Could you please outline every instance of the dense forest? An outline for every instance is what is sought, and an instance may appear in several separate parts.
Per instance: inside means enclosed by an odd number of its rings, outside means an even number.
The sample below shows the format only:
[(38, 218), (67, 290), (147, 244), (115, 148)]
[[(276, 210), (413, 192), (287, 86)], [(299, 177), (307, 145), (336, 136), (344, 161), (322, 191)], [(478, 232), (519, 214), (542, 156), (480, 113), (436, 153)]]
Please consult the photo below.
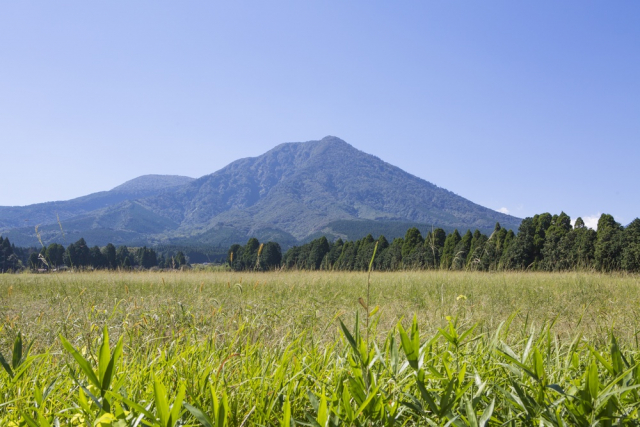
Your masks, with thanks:
[[(478, 231), (468, 230), (462, 235), (456, 230), (448, 234), (441, 228), (435, 228), (423, 237), (417, 228), (410, 228), (403, 238), (397, 238), (390, 242), (382, 235), (376, 240), (370, 235), (355, 241), (344, 241), (339, 239), (331, 243), (324, 236), (309, 243), (289, 249), (282, 258), (281, 266), (288, 269), (331, 270), (367, 270), (377, 241), (378, 245), (373, 265), (376, 270), (421, 269), (470, 270), (485, 271), (512, 270), (561, 271), (572, 270), (621, 271), (640, 272), (640, 219), (636, 219), (626, 227), (622, 227), (611, 215), (603, 214), (598, 221), (597, 231), (587, 228), (580, 217), (572, 227), (570, 217), (564, 213), (557, 215), (545, 213), (522, 220), (517, 234), (496, 224), (494, 231), (488, 236)], [(259, 242), (253, 238), (244, 248), (237, 244), (230, 248), (228, 260), (235, 270), (255, 269)], [(269, 261), (259, 261), (261, 270), (269, 265)], [(272, 266), (278, 265), (274, 256)]]
[[(463, 235), (456, 230), (447, 234), (442, 228), (431, 229), (424, 237), (416, 227), (409, 228), (404, 237), (393, 239), (390, 243), (383, 235), (375, 239), (370, 235), (356, 241), (344, 241), (340, 239), (330, 243), (326, 236), (289, 249), (283, 255), (280, 245), (275, 242), (261, 243), (253, 237), (243, 246), (235, 244), (229, 248), (226, 261), (233, 270), (268, 270), (277, 268), (315, 270), (367, 270), (377, 244), (373, 266), (376, 270), (425, 269), (491, 271), (504, 270), (559, 271), (580, 270), (640, 272), (640, 219), (636, 219), (624, 228), (611, 215), (603, 214), (598, 221), (597, 231), (586, 227), (582, 219), (578, 217), (573, 226), (569, 216), (564, 213), (557, 215), (546, 213), (523, 219), (516, 234), (497, 224), (490, 235), (468, 229)], [(38, 271), (70, 268), (119, 269), (181, 268), (193, 257), (193, 262), (219, 261), (219, 254), (214, 250), (173, 247), (168, 246), (156, 248), (119, 246), (89, 247), (83, 238), (65, 247), (55, 243), (41, 249), (15, 247), (8, 239), (0, 237), (0, 272), (14, 272), (27, 268)]]
[(112, 243), (101, 248), (97, 246), (89, 247), (83, 238), (65, 247), (57, 243), (53, 243), (39, 250), (35, 248), (20, 248), (10, 243), (9, 239), (0, 237), (0, 273), (15, 272), (28, 268), (35, 271), (46, 271), (70, 268), (83, 269), (150, 269), (155, 267), (160, 268), (180, 268), (188, 264), (184, 252), (180, 250), (159, 252), (151, 248), (143, 247), (130, 249), (126, 246), (115, 247)]

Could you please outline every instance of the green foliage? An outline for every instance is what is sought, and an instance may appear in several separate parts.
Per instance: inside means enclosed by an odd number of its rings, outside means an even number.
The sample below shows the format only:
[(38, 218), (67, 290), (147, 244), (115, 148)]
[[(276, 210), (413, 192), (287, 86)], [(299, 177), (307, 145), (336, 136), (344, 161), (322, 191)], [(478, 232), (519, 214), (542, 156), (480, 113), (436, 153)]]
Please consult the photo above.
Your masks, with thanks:
[(614, 219), (611, 215), (606, 214), (602, 214), (598, 222), (597, 238), (595, 245), (594, 260), (595, 268), (601, 271), (610, 271), (619, 269), (621, 265), (621, 259), (624, 246), (623, 237), (624, 239), (623, 228)]
[(261, 245), (257, 239), (251, 238), (244, 247), (237, 244), (231, 246), (228, 252), (227, 261), (229, 266), (235, 271), (250, 270), (259, 270), (266, 271), (280, 267), (282, 260), (282, 252), (279, 244), (274, 242), (269, 242)]
[(624, 241), (625, 243), (622, 256), (622, 268), (627, 271), (634, 272), (640, 272), (640, 219), (635, 219), (632, 223), (627, 226), (624, 231)]
[[(560, 271), (590, 269), (605, 271), (625, 270), (632, 272), (640, 270), (640, 222), (634, 221), (625, 230), (608, 215), (602, 216), (598, 233), (584, 226), (584, 221), (578, 218), (573, 228), (569, 216), (562, 212), (558, 216), (546, 213), (523, 219), (517, 234), (496, 223), (492, 234), (488, 237), (476, 229), (473, 233), (469, 230), (462, 236), (455, 230), (449, 234), (439, 228), (430, 231), (424, 239), (417, 228), (413, 227), (406, 231), (404, 238), (397, 238), (390, 244), (382, 235), (379, 240), (380, 247), (373, 264), (377, 270), (391, 271), (401, 269), (442, 269), (482, 271), (517, 270)], [(343, 242), (340, 238), (332, 244), (323, 236), (304, 245), (291, 247), (283, 256), (283, 266), (292, 269), (366, 271), (373, 252), (374, 239), (370, 234), (356, 241)], [(245, 269), (246, 261), (234, 262), (233, 269)], [(228, 252), (244, 253), (240, 246), (234, 245)], [(257, 240), (252, 242), (252, 248), (256, 248)]]
[(0, 273), (13, 272), (19, 270), (21, 266), (19, 259), (14, 252), (15, 252), (15, 248), (10, 242), (8, 237), (3, 239), (0, 235)]
[(455, 255), (455, 249), (458, 244), (461, 240), (461, 237), (457, 229), (446, 237), (442, 251), (440, 266), (441, 269), (450, 269), (452, 265)]
[[(371, 273), (371, 308), (362, 309), (356, 300), (365, 293), (363, 274), (290, 272), (163, 272), (96, 272), (52, 276), (10, 275), (0, 276), (0, 293), (9, 310), (0, 330), (3, 367), (0, 371), (0, 425), (38, 426), (227, 426), (254, 425), (369, 426), (638, 425), (640, 394), (640, 357), (633, 322), (625, 322), (639, 296), (634, 276), (577, 273), (540, 275), (430, 272)], [(16, 328), (29, 328), (29, 337), (38, 337), (31, 352)], [(44, 323), (37, 323), (42, 294), (50, 298)], [(520, 311), (508, 316), (516, 303)]]
[(402, 248), (402, 257), (405, 258), (415, 251), (418, 247), (424, 243), (424, 239), (417, 228), (414, 227), (409, 229), (406, 233), (404, 237), (404, 242)]

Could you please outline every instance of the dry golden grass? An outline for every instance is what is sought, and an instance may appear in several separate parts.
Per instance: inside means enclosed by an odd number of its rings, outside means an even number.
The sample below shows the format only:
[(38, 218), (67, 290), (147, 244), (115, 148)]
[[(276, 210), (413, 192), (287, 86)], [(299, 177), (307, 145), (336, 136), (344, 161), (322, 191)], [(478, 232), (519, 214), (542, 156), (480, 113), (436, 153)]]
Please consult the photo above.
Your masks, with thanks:
[[(366, 296), (366, 274), (338, 272), (286, 272), (252, 273), (178, 271), (172, 272), (100, 272), (80, 273), (0, 275), (0, 345), (5, 348), (19, 330), (36, 340), (36, 347), (47, 347), (56, 343), (58, 334), (97, 334), (105, 323), (116, 330), (124, 325), (140, 329), (140, 339), (148, 339), (156, 335), (167, 336), (187, 327), (196, 326), (195, 333), (203, 337), (240, 317), (261, 323), (265, 338), (278, 341), (288, 334), (311, 329), (317, 340), (334, 339), (336, 332), (335, 317), (341, 315), (348, 321), (359, 307), (358, 298)], [(379, 332), (384, 333), (395, 325), (400, 318), (416, 314), (424, 331), (431, 332), (445, 325), (447, 316), (458, 317), (462, 323), (480, 323), (479, 331), (490, 332), (513, 315), (512, 331), (528, 333), (531, 327), (539, 329), (546, 322), (556, 321), (554, 331), (562, 338), (570, 338), (579, 332), (591, 340), (605, 342), (612, 327), (620, 339), (631, 345), (637, 345), (637, 335), (640, 330), (640, 278), (636, 275), (610, 275), (587, 273), (484, 273), (407, 271), (391, 273), (372, 273), (370, 307), (380, 306)]]

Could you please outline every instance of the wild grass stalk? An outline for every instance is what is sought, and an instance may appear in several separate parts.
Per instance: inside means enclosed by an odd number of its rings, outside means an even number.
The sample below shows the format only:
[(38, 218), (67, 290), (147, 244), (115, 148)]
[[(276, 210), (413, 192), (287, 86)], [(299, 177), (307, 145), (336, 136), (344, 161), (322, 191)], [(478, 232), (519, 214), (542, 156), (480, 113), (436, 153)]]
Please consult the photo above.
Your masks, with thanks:
[[(367, 275), (365, 310), (366, 334), (360, 334), (359, 314), (336, 329), (337, 318), (353, 311), (353, 303), (363, 294), (361, 276), (351, 273), (265, 273), (143, 272), (0, 275), (0, 352), (5, 363), (0, 371), (0, 425), (99, 425), (103, 426), (164, 425), (354, 425), (637, 425), (640, 387), (639, 353), (636, 341), (640, 289), (638, 277), (627, 275), (420, 272), (376, 273), (370, 265)], [(243, 282), (242, 292), (231, 284)], [(30, 351), (24, 343), (34, 341)]]

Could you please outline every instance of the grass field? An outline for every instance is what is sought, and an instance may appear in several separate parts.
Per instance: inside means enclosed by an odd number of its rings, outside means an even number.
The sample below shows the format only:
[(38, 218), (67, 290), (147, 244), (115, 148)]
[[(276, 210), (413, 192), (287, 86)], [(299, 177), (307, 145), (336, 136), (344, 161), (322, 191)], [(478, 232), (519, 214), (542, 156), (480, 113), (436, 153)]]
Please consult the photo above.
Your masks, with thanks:
[[(640, 372), (634, 361), (639, 358), (640, 277), (632, 275), (513, 273), (396, 272), (371, 274), (368, 330), (366, 309), (367, 275), (362, 273), (301, 272), (241, 273), (187, 271), (183, 272), (125, 272), (0, 275), (0, 348), (7, 368), (0, 375), (0, 424), (33, 425), (162, 425), (442, 425), (512, 425), (638, 424)], [(105, 325), (110, 337), (110, 347), (102, 344)], [(411, 325), (415, 314), (419, 331)], [(25, 347), (34, 340), (28, 357)], [(22, 347), (15, 342), (21, 332)], [(359, 312), (359, 329), (354, 323)], [(117, 343), (122, 338), (121, 356)], [(70, 342), (64, 347), (61, 336)]]

